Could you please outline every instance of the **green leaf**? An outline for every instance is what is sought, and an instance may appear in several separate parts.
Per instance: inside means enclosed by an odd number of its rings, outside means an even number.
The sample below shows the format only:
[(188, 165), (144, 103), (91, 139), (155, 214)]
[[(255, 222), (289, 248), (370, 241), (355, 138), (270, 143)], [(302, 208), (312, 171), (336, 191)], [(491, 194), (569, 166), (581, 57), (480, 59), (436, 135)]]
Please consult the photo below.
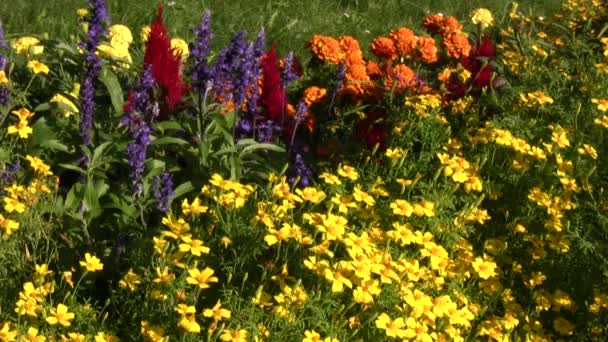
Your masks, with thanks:
[(106, 87), (110, 95), (112, 104), (117, 114), (123, 114), (123, 109), (124, 100), (122, 89), (119, 82), (118, 78), (114, 72), (108, 67), (103, 67), (99, 77), (99, 79)]
[(91, 158), (90, 168), (94, 168), (98, 166), (97, 164), (98, 164), (103, 156), (112, 144), (112, 141), (107, 141), (96, 147)]
[(41, 143), (40, 146), (49, 148), (49, 149), (61, 151), (65, 152), (69, 152), (70, 151), (68, 147), (60, 142), (60, 141), (55, 139), (51, 139)]
[(154, 139), (152, 142), (153, 144), (158, 146), (161, 145), (174, 144), (183, 145), (187, 145), (190, 143), (189, 142), (183, 139), (174, 137), (162, 137), (160, 138)]
[(180, 123), (176, 121), (171, 120), (169, 121), (162, 121), (155, 124), (154, 125), (154, 129), (163, 132), (167, 130), (183, 130), (183, 128)]
[(48, 126), (47, 121), (44, 117), (40, 117), (32, 126), (33, 132), (28, 142), (28, 148), (30, 149), (34, 147), (39, 146), (43, 143), (49, 140), (55, 140), (55, 136), (51, 128)]
[(173, 193), (172, 198), (172, 199), (180, 197), (194, 190), (195, 189), (192, 183), (193, 182), (188, 181), (188, 182), (183, 183), (176, 187)]
[(38, 112), (47, 111), (51, 109), (51, 107), (50, 103), (46, 102), (48, 103), (43, 103), (34, 108), (34, 112)]
[(84, 199), (85, 211), (93, 212), (100, 209), (99, 201), (99, 197), (95, 186), (90, 179), (85, 186), (84, 193)]
[(285, 152), (284, 148), (277, 145), (266, 143), (255, 143), (257, 144), (246, 146), (241, 152), (241, 156), (246, 155), (244, 154), (250, 153), (257, 150), (266, 150), (278, 152)]
[(84, 175), (86, 174), (86, 171), (83, 169), (75, 165), (71, 164), (67, 164), (61, 163), (63, 164), (59, 164), (59, 166), (66, 169), (75, 171), (80, 173)]

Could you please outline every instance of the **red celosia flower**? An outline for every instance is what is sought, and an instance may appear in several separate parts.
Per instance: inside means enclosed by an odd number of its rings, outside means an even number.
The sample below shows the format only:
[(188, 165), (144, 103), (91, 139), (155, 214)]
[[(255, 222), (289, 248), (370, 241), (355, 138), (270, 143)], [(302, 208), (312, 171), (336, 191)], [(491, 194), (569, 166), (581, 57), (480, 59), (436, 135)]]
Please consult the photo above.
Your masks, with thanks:
[[(485, 87), (490, 85), (491, 80), (493, 73), (493, 66), (488, 62), (496, 60), (495, 48), (494, 44), (490, 42), (488, 34), (486, 33), (483, 38), (483, 42), (480, 38), (471, 51), (469, 56), (461, 61), (462, 66), (472, 73), (474, 80), (474, 85), (480, 88)], [(484, 62), (481, 58), (488, 59)]]
[(278, 64), (275, 46), (273, 45), (269, 51), (265, 55), (262, 62), (263, 74), (262, 93), (260, 99), (261, 105), (265, 110), (268, 117), (269, 118), (276, 122), (280, 122), (282, 115), (285, 111), (287, 104), (284, 100), (284, 90), (281, 84), (281, 75)]
[(170, 40), (167, 36), (168, 30), (163, 24), (162, 15), (163, 8), (159, 2), (158, 12), (156, 22), (152, 24), (148, 40), (146, 46), (144, 61), (144, 65), (151, 65), (153, 76), (162, 89), (166, 103), (168, 109), (173, 109), (180, 101), (182, 97), (189, 89), (182, 79), (181, 66), (181, 54), (173, 49), (172, 50)]

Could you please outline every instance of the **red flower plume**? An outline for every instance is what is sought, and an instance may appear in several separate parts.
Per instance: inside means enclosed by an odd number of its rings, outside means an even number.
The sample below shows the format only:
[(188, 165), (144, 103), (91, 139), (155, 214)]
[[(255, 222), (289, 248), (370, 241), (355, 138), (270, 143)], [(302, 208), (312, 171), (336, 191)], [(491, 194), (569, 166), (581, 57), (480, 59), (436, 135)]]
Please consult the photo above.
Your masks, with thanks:
[(284, 94), (284, 90), (281, 84), (281, 77), (275, 47), (274, 44), (264, 57), (262, 62), (263, 72), (263, 77), (262, 92), (260, 100), (262, 106), (266, 111), (269, 118), (276, 122), (280, 122), (281, 116), (285, 109), (282, 105), (287, 105), (286, 101), (283, 100)]
[(183, 82), (180, 66), (181, 60), (181, 54), (171, 48), (171, 41), (167, 36), (168, 30), (163, 24), (162, 16), (163, 8), (159, 2), (158, 12), (156, 22), (152, 24), (148, 40), (146, 46), (144, 61), (144, 65), (151, 65), (153, 76), (162, 89), (168, 109), (173, 109), (180, 101), (182, 97), (189, 89), (187, 85)]

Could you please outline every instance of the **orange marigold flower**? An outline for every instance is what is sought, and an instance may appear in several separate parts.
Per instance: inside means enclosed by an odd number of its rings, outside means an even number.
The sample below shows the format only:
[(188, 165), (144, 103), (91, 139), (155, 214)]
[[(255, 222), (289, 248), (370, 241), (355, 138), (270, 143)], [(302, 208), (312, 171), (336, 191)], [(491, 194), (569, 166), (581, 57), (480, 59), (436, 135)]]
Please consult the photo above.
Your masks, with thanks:
[(446, 16), (442, 24), (441, 31), (441, 35), (445, 36), (448, 35), (461, 32), (463, 27), (462, 26), (456, 18), (452, 16)]
[(382, 59), (391, 60), (395, 59), (397, 56), (397, 51), (394, 43), (392, 39), (387, 37), (377, 37), (372, 41), (371, 46), (372, 53), (376, 56)]
[(448, 56), (452, 57), (456, 59), (460, 59), (468, 57), (471, 49), (471, 45), (467, 37), (462, 34), (455, 33), (445, 36), (442, 42), (444, 48), (446, 49)]
[(449, 68), (445, 68), (439, 73), (437, 78), (440, 82), (445, 83), (449, 81), (451, 75), (451, 71)]
[(318, 35), (314, 35), (308, 43), (314, 56), (320, 60), (325, 61), (331, 64), (338, 64), (344, 59), (344, 54), (340, 46), (339, 41), (333, 38), (328, 36)]
[(384, 74), (378, 63), (377, 63), (373, 61), (368, 61), (367, 64), (367, 73), (371, 79), (375, 79), (383, 77)]
[(389, 75), (385, 81), (385, 86), (388, 91), (390, 91), (394, 88), (395, 92), (402, 92), (406, 89), (414, 85), (415, 85), (415, 74), (413, 70), (403, 64), (399, 64), (392, 68)]
[(435, 41), (432, 37), (418, 37), (417, 42), (418, 53), (418, 57), (424, 62), (429, 63), (434, 63), (438, 61), (437, 53), (437, 49)]
[(435, 14), (430, 16), (425, 17), (423, 21), (423, 25), (429, 33), (434, 34), (438, 34), (444, 36), (446, 36), (454, 33), (458, 33), (462, 31), (462, 26), (455, 17), (451, 16), (444, 16), (441, 14)]
[(416, 39), (415, 35), (413, 31), (407, 28), (401, 28), (391, 31), (389, 36), (394, 42), (395, 47), (398, 54), (402, 56), (411, 56), (416, 48)]
[(324, 100), (327, 94), (327, 89), (318, 87), (316, 86), (311, 86), (306, 89), (305, 90), (303, 95), (304, 101), (308, 107), (309, 107)]
[(339, 44), (342, 51), (346, 56), (354, 56), (359, 58), (363, 61), (363, 54), (358, 41), (351, 36), (341, 36), (339, 42)]
[(441, 14), (435, 14), (428, 16), (423, 19), (423, 25), (429, 33), (434, 34), (440, 34), (441, 30), (442, 25), (443, 27), (444, 16)]

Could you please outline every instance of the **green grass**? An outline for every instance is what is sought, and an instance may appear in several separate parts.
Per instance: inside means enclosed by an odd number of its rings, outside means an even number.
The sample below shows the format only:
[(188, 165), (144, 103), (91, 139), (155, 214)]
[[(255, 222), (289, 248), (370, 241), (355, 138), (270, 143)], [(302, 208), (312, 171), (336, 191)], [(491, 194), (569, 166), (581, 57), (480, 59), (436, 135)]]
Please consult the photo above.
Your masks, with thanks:
[[(165, 21), (175, 35), (188, 39), (204, 10), (210, 10), (215, 34), (214, 47), (223, 46), (236, 31), (245, 30), (251, 33), (250, 38), (263, 25), (267, 30), (269, 42), (276, 42), (280, 52), (293, 50), (299, 55), (305, 50), (304, 42), (316, 33), (339, 36), (346, 34), (356, 36), (365, 47), (373, 37), (387, 33), (390, 29), (401, 26), (419, 28), (421, 19), (426, 14), (440, 12), (449, 15), (454, 15), (462, 21), (467, 20), (470, 10), (479, 7), (486, 7), (492, 10), (499, 21), (504, 17), (509, 1), (501, 0), (476, 0), (466, 1), (440, 0), (418, 0), (414, 1), (394, 0), (375, 1), (363, 0), (309, 0), (305, 1), (291, 0), (234, 1), (216, 0), (179, 0), (175, 1), (162, 1), (166, 8)], [(47, 35), (51, 38), (68, 39), (77, 32), (76, 9), (87, 6), (85, 0), (46, 1), (42, 0), (0, 1), (0, 17), (3, 21), (8, 38), (29, 34)], [(137, 34), (140, 28), (153, 20), (157, 0), (144, 0), (124, 1), (108, 0), (107, 3), (113, 23), (127, 24)], [(552, 12), (559, 7), (560, 0), (520, 0), (520, 9), (528, 13), (542, 14)]]

